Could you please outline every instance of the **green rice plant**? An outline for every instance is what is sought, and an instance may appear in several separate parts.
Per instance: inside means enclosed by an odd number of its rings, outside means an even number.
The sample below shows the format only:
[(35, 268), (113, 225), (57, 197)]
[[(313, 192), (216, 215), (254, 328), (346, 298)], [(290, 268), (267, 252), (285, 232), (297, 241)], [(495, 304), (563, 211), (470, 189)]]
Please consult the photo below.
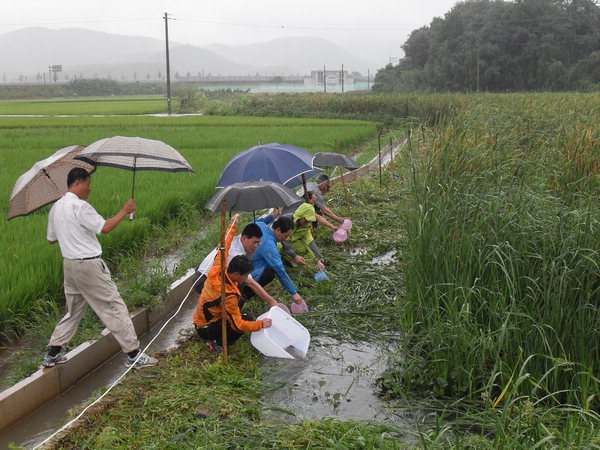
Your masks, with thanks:
[(103, 97), (86, 97), (51, 99), (19, 100), (0, 100), (0, 114), (5, 115), (91, 115), (99, 115), (103, 114), (112, 115), (127, 114), (125, 115), (167, 113), (167, 100), (162, 96), (155, 96), (125, 96)]
[[(500, 397), (492, 398), (487, 391), (481, 392), (480, 398), (469, 401), (453, 402), (451, 406), (434, 401), (430, 403), (428, 407), (438, 412), (434, 423), (428, 428), (423, 427), (419, 433), (422, 444), (428, 448), (514, 448), (519, 449), (542, 448), (594, 448), (600, 441), (600, 415), (587, 405), (583, 407), (572, 404), (563, 404), (557, 401), (560, 393), (545, 392), (541, 378), (551, 376), (551, 372), (562, 369), (558, 363), (540, 378), (535, 378), (529, 370), (529, 363), (533, 360), (532, 356), (521, 362), (514, 370)], [(525, 385), (531, 386), (538, 391), (538, 400), (523, 393), (528, 390)]]

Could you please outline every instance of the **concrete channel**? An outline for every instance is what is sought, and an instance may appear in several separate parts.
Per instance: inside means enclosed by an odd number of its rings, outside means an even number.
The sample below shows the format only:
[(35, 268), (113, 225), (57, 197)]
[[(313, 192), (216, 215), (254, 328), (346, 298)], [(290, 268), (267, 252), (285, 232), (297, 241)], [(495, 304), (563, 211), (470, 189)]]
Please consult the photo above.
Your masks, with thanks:
[[(68, 413), (71, 408), (88, 400), (95, 391), (111, 384), (124, 372), (123, 355), (114, 337), (105, 328), (100, 339), (85, 342), (66, 354), (68, 361), (53, 368), (40, 370), (0, 393), (0, 448), (7, 448), (11, 443), (28, 448), (34, 447), (44, 440), (69, 419)], [(191, 316), (195, 308), (195, 291), (190, 292), (194, 277), (193, 270), (189, 268), (188, 273), (172, 284), (163, 307), (159, 309), (140, 308), (132, 313), (131, 317), (143, 349), (154, 336), (163, 323), (171, 318), (173, 312), (181, 305), (182, 309), (170, 325), (152, 345), (150, 352), (164, 351), (175, 346), (181, 329), (191, 328)], [(405, 141), (396, 146), (386, 146), (381, 153), (368, 163), (353, 171), (344, 173), (343, 179), (339, 176), (331, 179), (332, 184), (349, 183), (360, 177), (375, 176), (378, 172), (378, 168), (387, 165), (401, 148)]]
[[(105, 328), (100, 339), (86, 342), (67, 353), (67, 362), (52, 368), (40, 370), (0, 393), (0, 448), (7, 448), (10, 443), (31, 448), (41, 442), (68, 420), (68, 409), (89, 399), (93, 392), (115, 381), (126, 370), (123, 363), (124, 357), (114, 337)], [(135, 311), (131, 317), (143, 348), (156, 334), (162, 323), (169, 319), (185, 298), (181, 311), (170, 325), (152, 345), (151, 352), (164, 351), (174, 346), (180, 329), (190, 327), (196, 296), (192, 294), (188, 295), (194, 279), (193, 271), (189, 271), (186, 275), (172, 284), (163, 308), (156, 310), (141, 308)]]

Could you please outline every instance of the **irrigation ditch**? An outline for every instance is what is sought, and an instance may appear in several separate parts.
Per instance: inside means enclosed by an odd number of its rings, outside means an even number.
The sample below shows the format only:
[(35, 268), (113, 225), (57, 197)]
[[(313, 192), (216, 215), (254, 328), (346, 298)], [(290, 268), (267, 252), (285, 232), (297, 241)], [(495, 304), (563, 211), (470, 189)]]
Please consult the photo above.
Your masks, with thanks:
[[(341, 420), (374, 420), (407, 426), (407, 419), (395, 409), (388, 409), (376, 395), (373, 381), (385, 371), (387, 354), (398, 340), (398, 335), (380, 344), (372, 340), (362, 340), (350, 334), (344, 336), (324, 331), (314, 333), (309, 358), (305, 361), (272, 360), (264, 358), (263, 367), (268, 387), (263, 402), (270, 405), (268, 409), (273, 418), (297, 421), (302, 418), (334, 417)], [(69, 363), (50, 369), (40, 370), (0, 394), (0, 446), (7, 446), (11, 443), (28, 448), (36, 446), (67, 421), (70, 409), (89, 400), (95, 392), (112, 383), (123, 371), (120, 352), (111, 335), (105, 330), (101, 339), (82, 344), (68, 353)], [(165, 306), (158, 310), (144, 309), (135, 312), (132, 317), (142, 344), (149, 341), (186, 295), (191, 285), (192, 274), (189, 270), (186, 275), (172, 285)], [(154, 353), (168, 353), (187, 335), (189, 340), (190, 318), (195, 307), (195, 295), (188, 295), (179, 314), (149, 350)], [(379, 272), (383, 266), (397, 263), (397, 250), (367, 249), (348, 245), (342, 248), (342, 256), (347, 259), (365, 258), (366, 271)], [(363, 177), (381, 175), (381, 168), (392, 160), (399, 147), (385, 147), (381, 155), (355, 171), (344, 174), (344, 181), (349, 183)], [(163, 257), (161, 264), (167, 270), (173, 270), (179, 262), (182, 252), (178, 250)], [(332, 182), (339, 185), (342, 180), (338, 177)]]

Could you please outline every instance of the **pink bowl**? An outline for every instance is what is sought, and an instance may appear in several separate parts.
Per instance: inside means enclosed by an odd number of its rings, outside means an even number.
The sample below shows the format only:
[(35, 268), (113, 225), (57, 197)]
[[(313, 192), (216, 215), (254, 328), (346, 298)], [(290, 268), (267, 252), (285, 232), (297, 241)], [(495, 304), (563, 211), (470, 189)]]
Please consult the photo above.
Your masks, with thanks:
[(300, 314), (300, 313), (304, 312), (303, 309), (302, 305), (295, 302), (292, 302), (290, 306), (291, 313), (294, 314)]
[(293, 302), (291, 303), (290, 308), (292, 314), (299, 314), (304, 312), (308, 312), (308, 307), (304, 300), (300, 304)]
[(280, 302), (276, 305), (280, 308), (287, 313), (290, 314), (290, 311), (286, 305)]
[(343, 242), (347, 240), (348, 234), (346, 230), (342, 228), (338, 228), (333, 234), (333, 239), (337, 242)]
[(340, 226), (345, 230), (351, 230), (353, 225), (353, 223), (351, 219), (347, 218), (345, 218), (341, 224)]

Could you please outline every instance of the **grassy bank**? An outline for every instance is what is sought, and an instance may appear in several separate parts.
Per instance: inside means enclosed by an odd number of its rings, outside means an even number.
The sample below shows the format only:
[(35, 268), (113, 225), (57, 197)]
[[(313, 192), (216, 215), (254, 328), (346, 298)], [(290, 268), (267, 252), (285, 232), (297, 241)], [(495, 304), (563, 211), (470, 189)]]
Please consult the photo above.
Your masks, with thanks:
[[(192, 334), (178, 350), (161, 356), (160, 366), (130, 376), (110, 393), (107, 401), (98, 405), (74, 428), (54, 444), (53, 448), (68, 447), (110, 447), (195, 448), (199, 447), (266, 448), (295, 448), (344, 446), (348, 448), (399, 448), (410, 433), (392, 424), (352, 422), (332, 419), (292, 422), (271, 416), (270, 406), (262, 402), (263, 376), (260, 362), (262, 357), (249, 345), (248, 336), (231, 348), (231, 357), (228, 364), (216, 357)], [(298, 318), (309, 328), (314, 339), (324, 336), (345, 341), (368, 339), (392, 344), (397, 342), (393, 317), (402, 295), (403, 285), (400, 262), (395, 261), (388, 266), (368, 265), (369, 260), (403, 244), (397, 234), (388, 232), (387, 225), (399, 218), (397, 209), (380, 214), (374, 221), (369, 213), (371, 207), (383, 212), (388, 201), (397, 202), (403, 194), (388, 190), (394, 180), (390, 179), (381, 190), (372, 190), (373, 182), (366, 182), (363, 188), (353, 186), (346, 201), (340, 184), (333, 191), (336, 212), (352, 216), (354, 223), (350, 243), (335, 244), (328, 229), (319, 228), (319, 244), (326, 258), (332, 283), (317, 284), (312, 277), (314, 269), (293, 269), (291, 274), (310, 306), (311, 312)], [(283, 301), (289, 303), (289, 295), (276, 282), (269, 290)], [(264, 303), (252, 299), (250, 306), (256, 315), (264, 310)], [(357, 247), (364, 248), (363, 252), (354, 256), (349, 255)]]
[(212, 92), (204, 92), (202, 97), (198, 99), (198, 106), (205, 114), (226, 115), (271, 116), (283, 117), (342, 118), (381, 122), (388, 126), (396, 125), (402, 121), (417, 120), (430, 125), (436, 125), (441, 117), (449, 117), (465, 105), (466, 96), (451, 94), (445, 95), (393, 94), (379, 95), (360, 93), (332, 94), (317, 93), (303, 94), (249, 94)]

